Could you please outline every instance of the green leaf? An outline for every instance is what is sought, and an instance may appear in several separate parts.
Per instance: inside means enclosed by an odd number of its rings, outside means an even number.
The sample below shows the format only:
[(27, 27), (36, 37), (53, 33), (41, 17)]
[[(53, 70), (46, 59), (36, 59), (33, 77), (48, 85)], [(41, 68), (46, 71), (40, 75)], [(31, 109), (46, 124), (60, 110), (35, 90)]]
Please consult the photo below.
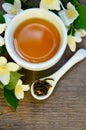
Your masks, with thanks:
[(1, 55), (7, 52), (5, 45), (4, 44), (1, 48), (0, 46), (0, 55)]
[(79, 0), (70, 0), (71, 3), (76, 7), (80, 5), (80, 4)]
[(0, 84), (0, 88), (3, 89), (4, 87), (4, 86), (1, 82)]
[(18, 81), (23, 75), (22, 75), (17, 72), (10, 72), (10, 80), (9, 84), (5, 86), (7, 88), (5, 89), (13, 90), (15, 87)]
[(0, 10), (0, 23), (5, 23), (5, 17), (4, 19), (3, 14)]
[(79, 12), (79, 17), (75, 20), (74, 25), (79, 28), (86, 29), (86, 6), (82, 5), (81, 5), (77, 7), (77, 11)]
[(15, 111), (16, 111), (17, 105), (18, 107), (19, 100), (15, 97), (14, 92), (13, 90), (9, 90), (4, 87), (4, 97), (8, 104), (12, 106)]

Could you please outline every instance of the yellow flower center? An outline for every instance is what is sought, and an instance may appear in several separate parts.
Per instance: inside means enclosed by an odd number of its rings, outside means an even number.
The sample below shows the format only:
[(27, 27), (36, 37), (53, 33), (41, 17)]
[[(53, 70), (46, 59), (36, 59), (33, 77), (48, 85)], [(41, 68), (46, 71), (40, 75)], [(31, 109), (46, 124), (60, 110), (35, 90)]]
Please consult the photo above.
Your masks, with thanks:
[(73, 18), (77, 15), (76, 14), (74, 10), (67, 10), (67, 14), (68, 18), (72, 19)]
[(44, 3), (48, 5), (52, 4), (54, 1), (55, 0), (44, 0)]
[(10, 10), (11, 14), (16, 15), (17, 13), (17, 9), (15, 8), (13, 8)]
[(2, 65), (1, 67), (0, 65), (0, 73), (4, 73), (8, 72), (8, 69), (6, 65)]
[(17, 85), (15, 89), (16, 94), (21, 93), (23, 92), (23, 88), (19, 85)]

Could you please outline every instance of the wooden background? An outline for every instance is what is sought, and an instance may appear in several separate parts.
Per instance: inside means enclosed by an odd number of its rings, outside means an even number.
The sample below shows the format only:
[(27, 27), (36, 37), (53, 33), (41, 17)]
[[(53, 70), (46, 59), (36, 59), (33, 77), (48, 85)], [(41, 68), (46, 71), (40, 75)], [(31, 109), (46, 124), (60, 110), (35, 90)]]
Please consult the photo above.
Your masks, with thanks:
[[(16, 112), (14, 112), (12, 108), (5, 102), (3, 95), (3, 91), (1, 89), (0, 92), (0, 130), (48, 130), (86, 130), (86, 59), (84, 59), (84, 60), (76, 65), (63, 76), (56, 86), (56, 87), (52, 95), (46, 100), (42, 101), (38, 101), (33, 98), (30, 93), (31, 92), (26, 92), (25, 94), (25, 98), (22, 100), (20, 102)], [(22, 68), (21, 73), (25, 73), (25, 78), (23, 79), (25, 83), (30, 82), (30, 83), (37, 78), (38, 78), (49, 75), (57, 70), (73, 55), (68, 48), (67, 48), (60, 62), (50, 69), (46, 71), (40, 72), (36, 72), (28, 71), (23, 69)], [(77, 50), (80, 48), (85, 48), (86, 50), (86, 37), (84, 37), (82, 43), (77, 44)], [(86, 0), (82, 0), (80, 1), (86, 5)], [(1, 5), (4, 0), (0, 0), (0, 7), (1, 9)]]

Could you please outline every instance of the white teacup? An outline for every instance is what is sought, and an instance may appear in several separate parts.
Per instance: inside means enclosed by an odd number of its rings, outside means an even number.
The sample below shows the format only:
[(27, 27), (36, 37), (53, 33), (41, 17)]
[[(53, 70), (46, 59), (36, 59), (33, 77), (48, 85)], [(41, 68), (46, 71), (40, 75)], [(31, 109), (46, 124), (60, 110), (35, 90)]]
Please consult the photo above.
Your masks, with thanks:
[[(19, 14), (13, 18), (13, 19), (8, 26), (5, 32), (5, 42), (7, 50), (9, 54), (15, 62), (21, 66), (22, 67), (29, 70), (38, 71), (44, 70), (49, 68), (56, 64), (60, 59), (62, 56), (66, 48), (67, 42), (67, 32), (64, 24), (60, 18), (56, 15), (53, 12), (42, 9), (36, 8), (31, 8), (33, 9), (28, 9)], [(32, 63), (25, 60), (20, 57), (16, 52), (13, 45), (13, 36), (16, 29), (22, 22), (33, 18), (40, 18), (48, 21), (52, 23), (56, 28), (59, 32), (60, 36), (60, 45), (59, 49), (55, 55), (50, 59), (44, 62), (36, 63)]]

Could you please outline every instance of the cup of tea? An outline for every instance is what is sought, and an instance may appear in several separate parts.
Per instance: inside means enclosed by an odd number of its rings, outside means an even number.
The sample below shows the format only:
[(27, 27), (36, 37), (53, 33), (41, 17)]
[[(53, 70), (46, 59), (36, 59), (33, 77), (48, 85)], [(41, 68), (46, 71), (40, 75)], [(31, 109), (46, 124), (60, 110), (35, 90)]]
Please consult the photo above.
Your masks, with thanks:
[(67, 32), (64, 24), (61, 19), (57, 15), (50, 11), (44, 9), (36, 8), (31, 8), (33, 9), (28, 9), (15, 16), (10, 23), (7, 28), (5, 32), (5, 44), (8, 52), (12, 59), (18, 64), (22, 67), (29, 70), (38, 71), (45, 70), (51, 67), (57, 63), (59, 61), (63, 54), (65, 50), (67, 43)]

